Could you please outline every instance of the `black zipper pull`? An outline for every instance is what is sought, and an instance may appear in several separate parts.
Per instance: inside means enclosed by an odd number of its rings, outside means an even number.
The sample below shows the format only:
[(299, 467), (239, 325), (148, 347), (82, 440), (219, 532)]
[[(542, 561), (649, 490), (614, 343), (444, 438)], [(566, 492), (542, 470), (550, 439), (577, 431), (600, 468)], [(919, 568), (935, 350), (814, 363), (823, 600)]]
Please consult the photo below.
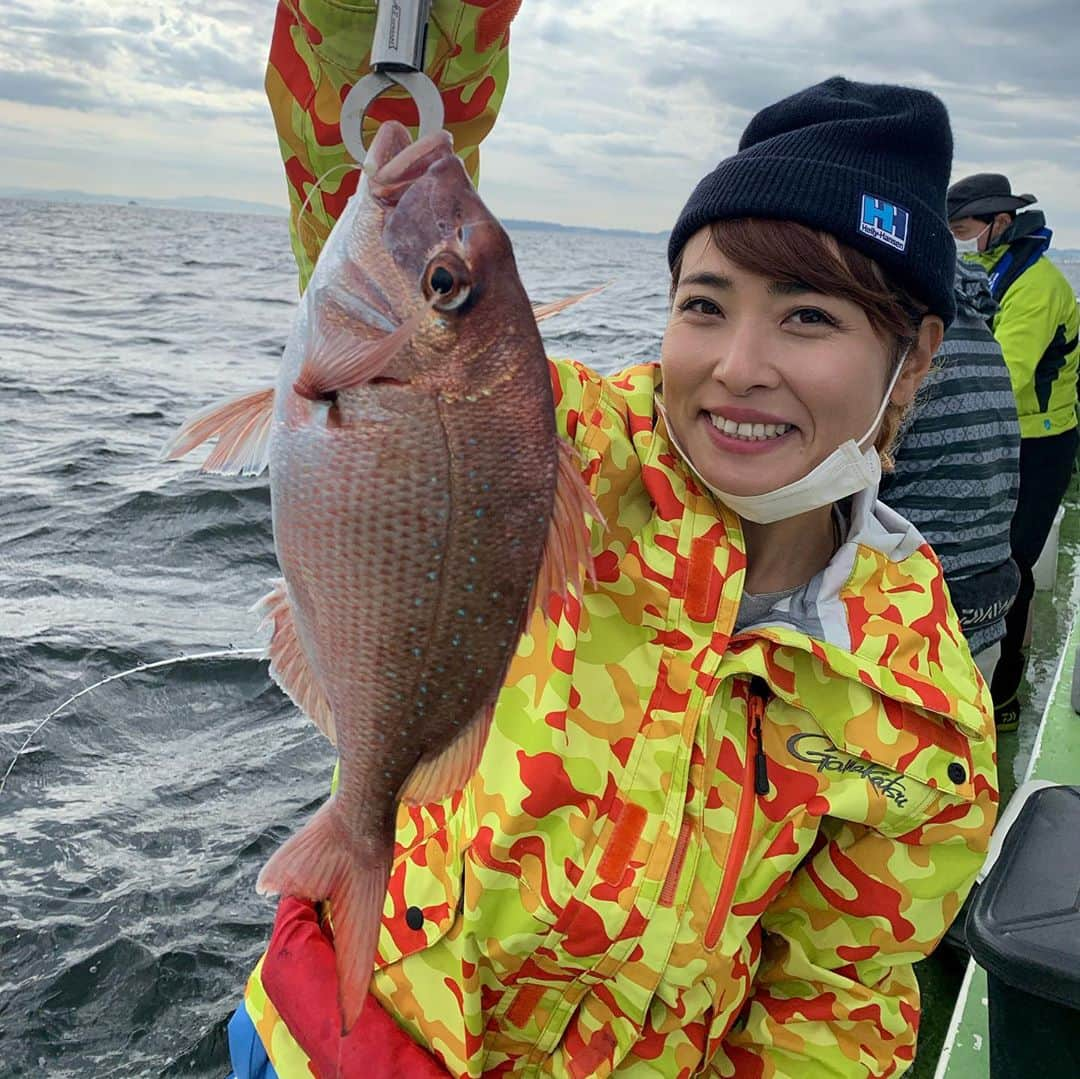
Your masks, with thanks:
[(748, 703), (756, 745), (755, 754), (755, 792), (759, 795), (768, 794), (770, 789), (767, 767), (767, 758), (764, 751), (762, 737), (762, 723), (766, 704), (771, 695), (770, 687), (764, 679), (756, 675), (751, 678), (750, 687), (750, 695)]

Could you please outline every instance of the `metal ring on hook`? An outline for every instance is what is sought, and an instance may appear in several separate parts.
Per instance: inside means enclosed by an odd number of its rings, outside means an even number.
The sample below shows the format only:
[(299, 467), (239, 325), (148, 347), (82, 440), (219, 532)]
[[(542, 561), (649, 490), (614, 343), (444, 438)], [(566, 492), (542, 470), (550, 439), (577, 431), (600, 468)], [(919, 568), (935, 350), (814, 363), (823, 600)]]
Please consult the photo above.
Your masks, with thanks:
[(424, 136), (442, 128), (444, 120), (444, 105), (438, 89), (427, 75), (419, 71), (385, 71), (372, 71), (356, 83), (346, 97), (341, 110), (340, 127), (343, 143), (357, 162), (363, 164), (367, 149), (363, 137), (363, 120), (372, 102), (386, 90), (396, 85), (405, 89), (417, 104), (419, 115), (419, 137)]

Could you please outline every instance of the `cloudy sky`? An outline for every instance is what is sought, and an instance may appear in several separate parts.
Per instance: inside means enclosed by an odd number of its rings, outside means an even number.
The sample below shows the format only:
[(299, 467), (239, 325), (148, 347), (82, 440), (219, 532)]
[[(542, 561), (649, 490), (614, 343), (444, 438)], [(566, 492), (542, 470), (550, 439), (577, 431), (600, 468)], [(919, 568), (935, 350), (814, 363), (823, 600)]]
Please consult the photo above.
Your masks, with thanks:
[[(950, 108), (956, 139), (955, 178), (977, 171), (1005, 171), (1016, 190), (1038, 194), (1059, 246), (1080, 248), (1080, 2), (1074, 0), (816, 0), (693, 0), (525, 0), (513, 30), (511, 85), (497, 126), (484, 147), (482, 190), (497, 214), (582, 224), (659, 230), (668, 227), (695, 181), (736, 146), (739, 133), (756, 108), (837, 72), (862, 80), (903, 82), (935, 90)], [(74, 187), (101, 193), (147, 196), (219, 195), (285, 205), (284, 185), (262, 79), (274, 11), (274, 0), (4, 0), (0, 20), (0, 186)]]

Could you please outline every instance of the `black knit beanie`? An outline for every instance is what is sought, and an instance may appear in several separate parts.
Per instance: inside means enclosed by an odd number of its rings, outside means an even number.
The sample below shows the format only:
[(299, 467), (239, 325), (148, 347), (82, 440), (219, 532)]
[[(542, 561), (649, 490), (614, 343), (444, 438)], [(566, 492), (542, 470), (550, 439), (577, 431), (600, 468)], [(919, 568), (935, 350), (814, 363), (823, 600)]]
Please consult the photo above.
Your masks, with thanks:
[(739, 218), (762, 218), (794, 221), (825, 232), (876, 261), (888, 275), (950, 324), (955, 314), (953, 291), (955, 245), (947, 224), (946, 198), (953, 148), (949, 118), (943, 103), (931, 93), (901, 86), (858, 83), (835, 76), (765, 108), (754, 116), (740, 140), (738, 153), (722, 162), (696, 186), (674, 227), (667, 247), (670, 266), (692, 234), (714, 221)]

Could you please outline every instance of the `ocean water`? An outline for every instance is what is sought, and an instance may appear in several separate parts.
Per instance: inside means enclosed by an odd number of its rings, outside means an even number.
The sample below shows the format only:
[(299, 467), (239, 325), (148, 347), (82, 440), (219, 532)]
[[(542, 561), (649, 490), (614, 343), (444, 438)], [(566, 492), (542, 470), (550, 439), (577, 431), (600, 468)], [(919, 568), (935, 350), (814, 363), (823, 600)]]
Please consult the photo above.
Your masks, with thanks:
[[(271, 382), (295, 311), (296, 279), (284, 218), (0, 200), (0, 776), (36, 724), (76, 691), (142, 663), (261, 644), (251, 607), (276, 574), (266, 480), (198, 476), (193, 463), (163, 464), (156, 459), (164, 439), (199, 405)], [(323, 738), (271, 684), (258, 657), (238, 654), (158, 668), (101, 685), (49, 720), (17, 762), (0, 797), (0, 1076), (223, 1075), (228, 1068), (223, 1026), (266, 939), (275, 906), (253, 890), (260, 865), (325, 796), (333, 757)], [(521, 274), (534, 301), (550, 301), (611, 280), (609, 291), (543, 324), (549, 349), (608, 369), (657, 356), (667, 292), (663, 240), (656, 238), (522, 231), (513, 237)]]
[[(284, 219), (0, 200), (0, 776), (28, 735), (34, 735), (0, 793), (0, 1076), (222, 1076), (228, 1070), (224, 1025), (267, 938), (274, 906), (254, 893), (255, 876), (270, 853), (307, 818), (325, 794), (333, 757), (326, 742), (269, 681), (262, 661), (246, 652), (262, 643), (251, 608), (275, 572), (266, 481), (199, 476), (192, 463), (162, 464), (155, 459), (164, 440), (197, 406), (271, 381), (295, 310), (296, 284)], [(611, 280), (607, 292), (543, 325), (549, 350), (607, 370), (657, 356), (666, 310), (666, 270), (663, 238), (523, 231), (513, 234), (520, 270), (533, 300), (548, 301)], [(181, 662), (116, 679), (124, 670), (180, 656)], [(38, 727), (65, 699), (98, 682), (93, 689)]]

